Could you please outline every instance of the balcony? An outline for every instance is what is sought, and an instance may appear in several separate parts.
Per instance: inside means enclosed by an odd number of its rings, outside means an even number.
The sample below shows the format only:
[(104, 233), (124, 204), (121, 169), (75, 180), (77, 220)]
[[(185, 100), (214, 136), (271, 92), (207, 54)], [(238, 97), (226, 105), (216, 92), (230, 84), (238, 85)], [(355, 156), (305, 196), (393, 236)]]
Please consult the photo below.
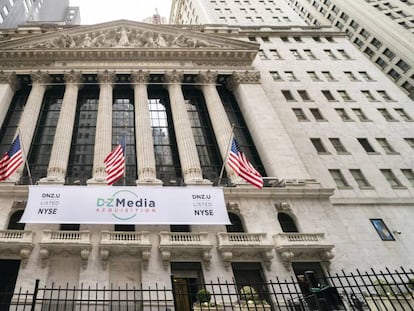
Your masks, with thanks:
[(160, 243), (159, 247), (164, 265), (166, 269), (169, 265), (172, 256), (176, 259), (185, 259), (194, 258), (201, 259), (207, 270), (209, 269), (212, 245), (208, 238), (208, 234), (205, 232), (163, 232), (165, 231), (159, 233), (160, 239)]
[(150, 257), (151, 247), (152, 247), (151, 243), (149, 239), (149, 232), (144, 231), (140, 232), (107, 231), (102, 231), (101, 236), (99, 247), (99, 251), (102, 262), (103, 268), (106, 269), (108, 260), (110, 256), (115, 255), (125, 255), (140, 256), (141, 260), (142, 260), (144, 269), (147, 269)]
[(281, 257), (286, 267), (290, 270), (291, 263), (293, 259), (306, 260), (314, 260), (328, 262), (334, 257), (332, 250), (335, 246), (328, 243), (325, 237), (324, 233), (281, 233), (273, 236), (276, 250)]
[(34, 246), (33, 241), (34, 233), (30, 231), (18, 230), (0, 230), (0, 255), (18, 255), (21, 259), (24, 266), (27, 262), (29, 257)]
[(241, 259), (257, 258), (263, 261), (267, 269), (270, 269), (271, 263), (271, 259), (273, 258), (272, 251), (275, 246), (267, 242), (265, 233), (245, 233), (241, 232), (233, 233), (224, 233), (222, 232), (217, 234), (218, 245), (218, 249), (224, 261), (226, 269), (230, 269), (231, 262), (234, 258)]
[(86, 269), (89, 256), (92, 246), (90, 238), (90, 231), (62, 231), (44, 230), (40, 244), (40, 256), (42, 260), (42, 267), (45, 267), (48, 260), (51, 254), (67, 254), (65, 253), (80, 255), (82, 263), (82, 267)]

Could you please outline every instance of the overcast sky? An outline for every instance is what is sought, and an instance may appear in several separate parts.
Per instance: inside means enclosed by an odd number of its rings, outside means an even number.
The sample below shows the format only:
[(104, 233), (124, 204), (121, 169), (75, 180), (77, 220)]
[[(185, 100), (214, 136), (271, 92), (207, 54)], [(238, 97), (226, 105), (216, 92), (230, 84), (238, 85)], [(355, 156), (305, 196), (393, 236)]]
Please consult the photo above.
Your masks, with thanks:
[(154, 14), (156, 7), (160, 15), (169, 19), (169, 14), (172, 0), (118, 0), (114, 1), (96, 0), (70, 0), (70, 6), (80, 6), (81, 24), (92, 24), (104, 22), (121, 19), (125, 19), (137, 21), (141, 21), (145, 18)]

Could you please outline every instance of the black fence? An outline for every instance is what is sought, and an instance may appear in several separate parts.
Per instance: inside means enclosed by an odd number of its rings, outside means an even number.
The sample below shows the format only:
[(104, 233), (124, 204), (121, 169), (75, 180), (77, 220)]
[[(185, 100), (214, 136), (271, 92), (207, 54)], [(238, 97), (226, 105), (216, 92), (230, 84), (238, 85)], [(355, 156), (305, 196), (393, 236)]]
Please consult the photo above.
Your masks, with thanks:
[(401, 268), (397, 270), (376, 271), (347, 273), (343, 272), (317, 279), (312, 271), (307, 271), (304, 275), (293, 277), (289, 280), (280, 280), (276, 278), (265, 283), (255, 284), (242, 284), (235, 282), (218, 281), (207, 283), (194, 283), (178, 282), (172, 277), (171, 287), (127, 287), (102, 287), (98, 285), (91, 287), (49, 286), (40, 287), (38, 279), (32, 291), (19, 291), (12, 293), (0, 292), (0, 310), (39, 310), (43, 311), (94, 310), (107, 310), (116, 311), (126, 310), (143, 311), (162, 310), (166, 311), (231, 310), (245, 311), (250, 310), (273, 310), (305, 311), (318, 310), (323, 311), (346, 310), (402, 311), (409, 310), (414, 310), (414, 270), (407, 271)]

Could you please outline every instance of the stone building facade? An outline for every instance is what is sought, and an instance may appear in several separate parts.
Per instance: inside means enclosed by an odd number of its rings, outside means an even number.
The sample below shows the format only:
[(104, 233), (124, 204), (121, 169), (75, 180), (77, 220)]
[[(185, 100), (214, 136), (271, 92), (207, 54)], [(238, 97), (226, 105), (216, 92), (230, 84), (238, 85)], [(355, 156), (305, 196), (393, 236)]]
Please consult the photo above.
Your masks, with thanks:
[[(40, 279), (43, 284), (100, 285), (171, 285), (171, 275), (180, 280), (243, 280), (247, 277), (258, 281), (275, 277), (288, 278), (307, 269), (336, 272), (345, 269), (380, 267), (412, 267), (413, 247), (413, 206), (414, 112), (412, 101), (359, 52), (341, 33), (322, 27), (245, 27), (153, 25), (122, 20), (96, 25), (32, 31), (31, 35), (23, 32), (0, 42), (0, 114), (1, 132), (0, 151), (4, 153), (18, 132), (32, 174), (23, 166), (0, 187), (0, 268), (17, 287), (32, 288), (34, 279)], [(106, 187), (104, 160), (121, 135), (127, 136), (126, 179), (113, 187), (130, 186), (150, 190), (156, 187), (223, 187), (224, 198), (232, 225), (170, 225), (25, 224), (18, 223), (28, 199), (28, 185), (64, 187)], [(265, 187), (259, 190), (245, 183), (226, 166), (224, 179), (218, 183), (222, 165), (226, 158), (232, 127), (243, 151), (265, 178)], [(126, 243), (112, 238), (120, 233), (132, 242)], [(171, 203), (172, 212), (181, 207), (178, 200)], [(380, 222), (384, 228), (373, 227)]]

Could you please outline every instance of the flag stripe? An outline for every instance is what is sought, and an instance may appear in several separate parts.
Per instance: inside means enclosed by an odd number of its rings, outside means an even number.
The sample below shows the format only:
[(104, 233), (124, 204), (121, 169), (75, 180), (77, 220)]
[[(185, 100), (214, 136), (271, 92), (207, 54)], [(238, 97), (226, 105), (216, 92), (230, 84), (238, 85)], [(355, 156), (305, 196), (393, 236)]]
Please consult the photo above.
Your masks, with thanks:
[(228, 159), (228, 164), (235, 172), (235, 173), (246, 181), (259, 188), (263, 188), (263, 179), (261, 175), (253, 166), (246, 157), (241, 151), (235, 139), (233, 138), (231, 147)]
[(3, 181), (10, 177), (19, 167), (23, 162), (23, 157), (20, 144), (20, 139), (18, 134), (15, 139), (9, 148), (9, 149), (3, 156), (0, 160), (0, 181)]
[(106, 179), (109, 186), (113, 184), (123, 177), (125, 170), (125, 137), (121, 137), (120, 142), (107, 156), (104, 160), (105, 168), (107, 175)]

